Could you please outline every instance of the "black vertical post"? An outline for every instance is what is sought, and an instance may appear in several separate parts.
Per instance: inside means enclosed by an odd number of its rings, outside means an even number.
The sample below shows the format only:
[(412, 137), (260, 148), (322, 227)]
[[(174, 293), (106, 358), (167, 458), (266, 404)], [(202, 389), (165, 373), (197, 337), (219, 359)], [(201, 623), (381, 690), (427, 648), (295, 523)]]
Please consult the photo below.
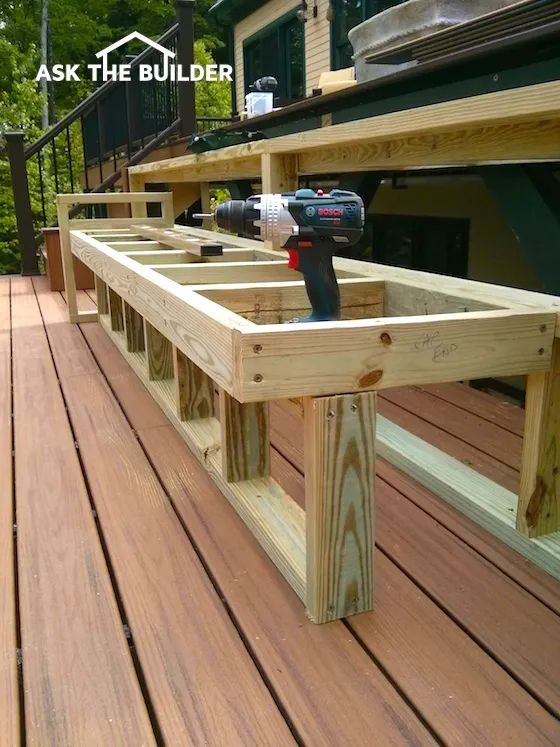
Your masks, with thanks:
[[(194, 60), (194, 25), (193, 20), (194, 0), (176, 0), (176, 14), (178, 25), (178, 31), (177, 50), (175, 62), (182, 67), (183, 75), (190, 77), (190, 68)], [(195, 99), (194, 83), (191, 81), (177, 83), (178, 91), (178, 115), (181, 121), (180, 128), (181, 137), (193, 134), (196, 130)]]
[(21, 253), (21, 267), (22, 275), (34, 275), (39, 274), (37, 255), (33, 224), (33, 219), (30, 200), (24, 149), (24, 136), (22, 131), (5, 132), (8, 155), (10, 166), (19, 244)]

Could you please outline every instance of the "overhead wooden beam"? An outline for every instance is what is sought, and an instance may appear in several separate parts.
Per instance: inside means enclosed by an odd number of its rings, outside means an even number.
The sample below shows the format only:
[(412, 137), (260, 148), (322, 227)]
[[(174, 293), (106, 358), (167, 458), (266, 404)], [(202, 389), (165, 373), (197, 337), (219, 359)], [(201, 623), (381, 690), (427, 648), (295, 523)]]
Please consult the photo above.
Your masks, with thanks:
[(388, 168), (410, 168), (453, 164), (480, 163), (508, 159), (557, 159), (560, 155), (555, 133), (560, 122), (560, 82), (552, 81), (404, 110), (241, 145), (233, 146), (202, 154), (194, 154), (133, 167), (129, 171), (147, 181), (210, 181), (259, 177), (262, 165), (260, 161), (262, 155), (297, 155), (297, 173), (323, 173), (330, 169), (344, 172)]

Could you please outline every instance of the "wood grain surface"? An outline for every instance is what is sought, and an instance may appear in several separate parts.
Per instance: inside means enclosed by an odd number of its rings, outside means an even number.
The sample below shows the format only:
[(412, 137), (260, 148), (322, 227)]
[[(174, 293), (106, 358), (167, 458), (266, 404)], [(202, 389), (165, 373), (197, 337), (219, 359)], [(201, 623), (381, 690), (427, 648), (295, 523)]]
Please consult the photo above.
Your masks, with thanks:
[[(376, 544), (393, 560), (455, 620), (460, 620), (463, 628), (509, 671), (524, 683), (525, 687), (547, 703), (550, 709), (560, 714), (560, 620), (557, 615), (466, 543), (454, 533), (455, 525), (449, 530), (397, 490), (378, 484), (376, 495)], [(295, 436), (301, 429), (301, 408), (294, 402), (283, 407), (271, 406), (271, 440), (273, 445), (291, 443), (288, 459), (299, 468), (303, 469), (302, 441)], [(412, 496), (416, 495), (417, 484), (409, 477), (402, 484)], [(278, 434), (282, 432), (290, 436), (278, 440)], [(557, 603), (560, 587), (555, 583)]]
[(128, 647), (96, 528), (49, 347), (30, 279), (12, 280), (15, 441), (15, 474), (17, 489), (19, 604), (21, 623), (26, 740), (31, 744), (154, 744), (153, 734)]
[(114, 572), (150, 697), (163, 738), (168, 744), (290, 744), (292, 740), (284, 721), (245, 648), (123, 414), (100, 372), (66, 377), (61, 347), (67, 343), (59, 334), (62, 327), (69, 329), (74, 339), (75, 353), (90, 354), (78, 328), (50, 322), (50, 316), (46, 316), (47, 329), (75, 430), (100, 523), (109, 548)]
[(124, 324), (122, 300), (120, 296), (110, 287), (107, 287), (109, 312), (112, 330), (116, 332), (120, 332), (124, 330)]
[(128, 352), (141, 352), (145, 351), (145, 343), (143, 319), (129, 304), (123, 301), (124, 315), (124, 324), (126, 336), (126, 341)]
[(173, 378), (173, 355), (171, 343), (154, 327), (148, 322), (144, 320), (144, 333), (148, 367), (148, 375), (151, 380), (163, 380)]
[(373, 562), (376, 393), (304, 399), (305, 506), (306, 510), (307, 608), (312, 620), (320, 623), (372, 609), (374, 602), (374, 575)]
[(185, 356), (177, 348), (173, 348), (174, 377), (176, 384), (176, 392), (178, 415), (183, 420), (193, 420), (203, 418), (213, 417), (215, 413), (214, 396), (214, 386), (212, 380), (197, 366)]
[(13, 500), (11, 368), (11, 337), (10, 278), (1, 278), (0, 283), (0, 649), (2, 653), (0, 660), (0, 744), (15, 745), (19, 743), (19, 701), (17, 664), (16, 657), (17, 642), (16, 625), (16, 604), (13, 527), (14, 523)]
[(219, 397), (221, 436), (222, 469), (224, 478), (229, 482), (235, 482), (268, 476), (270, 472), (268, 403), (249, 403), (243, 404), (231, 397), (224, 390), (220, 390)]

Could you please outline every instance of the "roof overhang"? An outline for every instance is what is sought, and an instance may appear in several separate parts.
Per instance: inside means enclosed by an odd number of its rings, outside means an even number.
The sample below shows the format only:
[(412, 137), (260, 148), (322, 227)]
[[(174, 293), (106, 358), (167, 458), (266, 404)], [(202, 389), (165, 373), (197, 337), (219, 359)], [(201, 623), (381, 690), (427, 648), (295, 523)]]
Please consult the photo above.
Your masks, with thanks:
[(209, 9), (208, 13), (216, 17), (220, 22), (233, 25), (254, 12), (263, 5), (262, 0), (219, 0)]

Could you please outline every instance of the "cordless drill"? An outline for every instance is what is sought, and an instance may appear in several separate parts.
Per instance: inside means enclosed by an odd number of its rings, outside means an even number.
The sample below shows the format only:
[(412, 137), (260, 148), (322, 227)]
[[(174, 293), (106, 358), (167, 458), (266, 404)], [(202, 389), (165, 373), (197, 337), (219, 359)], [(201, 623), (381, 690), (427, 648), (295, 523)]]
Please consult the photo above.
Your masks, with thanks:
[(245, 200), (232, 200), (219, 204), (212, 215), (200, 215), (195, 217), (213, 217), (218, 226), (229, 232), (270, 241), (273, 248), (287, 250), (289, 255), (288, 267), (302, 273), (312, 310), (311, 316), (296, 321), (327, 321), (340, 319), (340, 295), (332, 260), (334, 254), (357, 243), (362, 236), (365, 216), (363, 201), (358, 195), (350, 191), (335, 189), (325, 195), (322, 190), (300, 189), (293, 193), (256, 195)]

